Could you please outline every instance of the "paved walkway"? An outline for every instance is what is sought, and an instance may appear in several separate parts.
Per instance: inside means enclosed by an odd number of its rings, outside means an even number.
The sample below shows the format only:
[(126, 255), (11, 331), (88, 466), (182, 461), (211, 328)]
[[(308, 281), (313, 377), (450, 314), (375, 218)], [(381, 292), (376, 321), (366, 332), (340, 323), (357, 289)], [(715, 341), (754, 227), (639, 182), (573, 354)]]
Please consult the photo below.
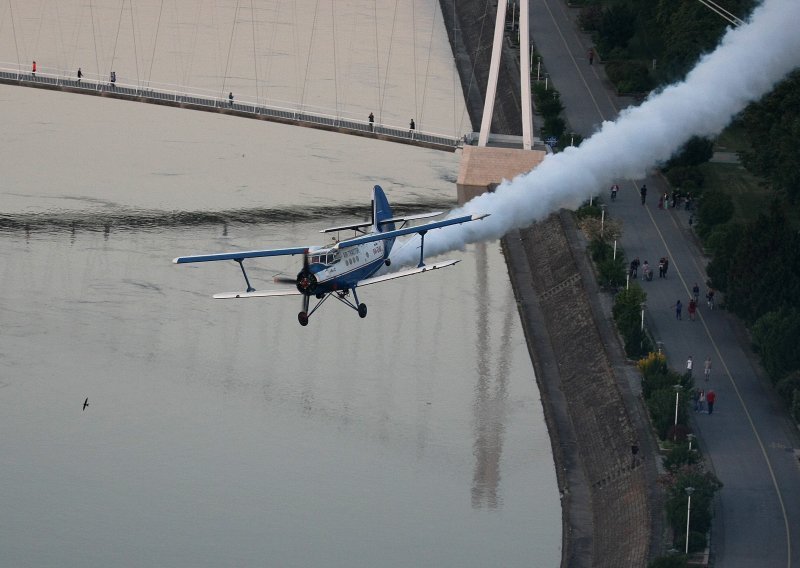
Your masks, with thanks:
[[(648, 295), (647, 324), (657, 340), (662, 341), (671, 366), (682, 373), (688, 354), (695, 358), (695, 376), (702, 375), (703, 360), (710, 355), (714, 367), (708, 386), (718, 394), (713, 415), (695, 414), (693, 426), (711, 466), (724, 485), (716, 502), (712, 539), (712, 560), (715, 565), (728, 567), (777, 566), (800, 566), (800, 553), (792, 549), (800, 544), (800, 464), (795, 448), (800, 448), (800, 438), (750, 352), (748, 339), (739, 322), (722, 310), (710, 311), (702, 301), (696, 321), (689, 321), (684, 308), (684, 319), (678, 322), (672, 307), (679, 298), (686, 305), (695, 281), (705, 295), (705, 258), (688, 226), (688, 212), (657, 209), (658, 195), (666, 190), (665, 182), (655, 172), (645, 180), (620, 180), (621, 191), (617, 201), (609, 206), (609, 215), (624, 221), (622, 244), (629, 259), (637, 256), (655, 266), (660, 256), (670, 257), (668, 279), (642, 283)], [(567, 121), (576, 133), (589, 137), (604, 120), (615, 120), (619, 110), (632, 102), (615, 96), (597, 59), (590, 67), (587, 56), (590, 41), (575, 25), (576, 12), (568, 9), (562, 0), (533, 0), (531, 8), (531, 32), (555, 87), (560, 91)], [(642, 207), (637, 189), (643, 182), (649, 187), (648, 202)]]

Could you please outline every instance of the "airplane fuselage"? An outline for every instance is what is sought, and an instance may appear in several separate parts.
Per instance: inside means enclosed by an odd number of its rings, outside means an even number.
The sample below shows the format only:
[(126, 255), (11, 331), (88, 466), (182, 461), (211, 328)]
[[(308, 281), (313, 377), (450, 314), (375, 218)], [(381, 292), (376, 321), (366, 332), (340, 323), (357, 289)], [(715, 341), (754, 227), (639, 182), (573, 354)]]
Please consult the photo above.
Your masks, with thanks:
[(316, 287), (313, 293), (320, 294), (340, 290), (346, 290), (357, 286), (358, 282), (371, 276), (384, 265), (387, 255), (387, 247), (384, 240), (380, 240), (342, 249), (320, 249), (309, 253), (309, 268), (316, 279)]

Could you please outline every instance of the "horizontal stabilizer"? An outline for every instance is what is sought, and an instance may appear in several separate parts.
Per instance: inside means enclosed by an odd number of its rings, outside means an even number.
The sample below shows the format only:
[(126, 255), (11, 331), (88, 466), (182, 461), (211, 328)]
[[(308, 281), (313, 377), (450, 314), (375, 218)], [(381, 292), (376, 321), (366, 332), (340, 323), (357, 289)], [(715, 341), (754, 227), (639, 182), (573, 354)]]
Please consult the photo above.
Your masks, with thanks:
[(452, 225), (478, 220), (488, 216), (488, 214), (480, 215), (467, 215), (406, 228), (378, 233), (374, 233), (342, 241), (335, 246), (335, 248), (343, 248), (350, 247), (370, 242), (387, 239), (410, 234), (419, 233)]
[(346, 225), (328, 228), (321, 230), (320, 233), (325, 233), (342, 231), (347, 230), (357, 230), (366, 228), (372, 226), (372, 221), (365, 222), (356, 224)]
[(187, 263), (217, 261), (228, 260), (239, 260), (249, 258), (277, 256), (303, 254), (319, 247), (295, 247), (293, 248), (273, 249), (246, 251), (221, 253), (180, 257), (173, 259), (173, 263)]
[(357, 287), (379, 283), (403, 277), (430, 271), (455, 265), (457, 263), (461, 260), (446, 260), (411, 269), (400, 271), (366, 279), (359, 282)]
[(392, 223), (406, 222), (416, 220), (433, 217), (441, 215), (444, 211), (438, 211), (436, 212), (432, 212), (406, 216), (395, 217), (381, 221), (380, 224), (381, 225)]
[(284, 296), (301, 295), (300, 291), (296, 289), (289, 289), (285, 290), (270, 290), (247, 292), (244, 291), (240, 292), (220, 293), (212, 295), (214, 299), (237, 299), (261, 297)]

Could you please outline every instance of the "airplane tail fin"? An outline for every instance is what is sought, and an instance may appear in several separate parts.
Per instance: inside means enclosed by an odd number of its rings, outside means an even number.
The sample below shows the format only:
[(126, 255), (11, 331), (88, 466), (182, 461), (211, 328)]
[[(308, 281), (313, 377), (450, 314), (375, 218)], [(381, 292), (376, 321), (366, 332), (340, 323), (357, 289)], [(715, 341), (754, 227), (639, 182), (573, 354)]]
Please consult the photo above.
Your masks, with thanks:
[(392, 209), (384, 192), (380, 186), (376, 185), (373, 189), (373, 232), (383, 232), (395, 230), (395, 223), (385, 223), (384, 221), (393, 217)]
[[(373, 189), (373, 232), (383, 232), (395, 230), (395, 222), (385, 223), (384, 221), (393, 218), (393, 213), (391, 207), (383, 190), (379, 185), (375, 185)], [(384, 256), (387, 258), (394, 242), (394, 237), (390, 240), (387, 239)]]

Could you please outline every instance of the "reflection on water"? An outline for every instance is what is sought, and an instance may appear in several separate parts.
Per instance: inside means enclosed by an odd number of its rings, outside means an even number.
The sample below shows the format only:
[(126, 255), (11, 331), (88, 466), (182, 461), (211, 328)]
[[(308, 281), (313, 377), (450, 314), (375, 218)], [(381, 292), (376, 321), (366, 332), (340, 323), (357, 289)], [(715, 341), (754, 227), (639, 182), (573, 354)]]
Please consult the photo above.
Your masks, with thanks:
[[(430, 163), (430, 153), (400, 148), (390, 156), (379, 146), (380, 176), (362, 180), (363, 141), (344, 136), (334, 148), (338, 163), (309, 158), (306, 129), (283, 133), (279, 142), (295, 183), (263, 187), (263, 172), (256, 168), (208, 169), (202, 184), (182, 185), (161, 175), (157, 184), (131, 167), (126, 187), (83, 187), (80, 160), (63, 159), (63, 143), (49, 148), (37, 133), (23, 129), (0, 145), (5, 156), (35, 155), (42, 164), (59, 165), (52, 184), (20, 175), (0, 189), (3, 229), (0, 233), (0, 466), (0, 545), (2, 564), (12, 566), (385, 566), (557, 566), (561, 523), (552, 458), (532, 370), (504, 262), (496, 243), (470, 247), (452, 256), (463, 260), (451, 269), (366, 287), (358, 297), (370, 307), (365, 320), (338, 303), (326, 304), (306, 329), (297, 325), (297, 298), (215, 302), (211, 293), (242, 289), (242, 276), (235, 262), (176, 266), (169, 261), (180, 254), (319, 243), (319, 229), (367, 217), (370, 185), (381, 183), (392, 201), (411, 211), (443, 208), (455, 192), (441, 173), (456, 171), (457, 161)], [(210, 128), (238, 155), (248, 146), (249, 123), (210, 120), (203, 115), (189, 119), (193, 127)], [(102, 114), (102, 106), (62, 96), (63, 116), (54, 119), (48, 139), (68, 139), (77, 127), (67, 118)], [(257, 289), (271, 288), (275, 273), (297, 274), (296, 257), (251, 262), (248, 274)], [(133, 148), (96, 160), (99, 177), (113, 177), (121, 161), (138, 159)], [(174, 168), (201, 169), (206, 156), (173, 151)], [(100, 146), (113, 146), (106, 128), (86, 132)], [(130, 108), (143, 138), (159, 136)], [(85, 196), (91, 191), (98, 199), (73, 199), (74, 208), (63, 210), (64, 196)], [(19, 109), (20, 100), (1, 108)]]
[[(47, 232), (68, 231), (74, 235), (76, 231), (96, 231), (108, 234), (112, 231), (149, 230), (168, 228), (197, 227), (218, 225), (222, 227), (223, 234), (227, 234), (227, 225), (231, 223), (248, 224), (268, 223), (273, 224), (298, 223), (334, 218), (348, 218), (352, 221), (364, 219), (369, 216), (370, 206), (362, 202), (353, 204), (309, 205), (300, 204), (289, 207), (237, 209), (217, 211), (189, 211), (130, 210), (115, 208), (104, 211), (48, 211), (32, 213), (0, 213), (0, 232), (24, 231), (28, 235), (32, 232)], [(393, 209), (396, 215), (405, 215), (433, 209), (447, 211), (453, 206), (452, 200), (430, 198), (411, 202), (392, 202)]]

